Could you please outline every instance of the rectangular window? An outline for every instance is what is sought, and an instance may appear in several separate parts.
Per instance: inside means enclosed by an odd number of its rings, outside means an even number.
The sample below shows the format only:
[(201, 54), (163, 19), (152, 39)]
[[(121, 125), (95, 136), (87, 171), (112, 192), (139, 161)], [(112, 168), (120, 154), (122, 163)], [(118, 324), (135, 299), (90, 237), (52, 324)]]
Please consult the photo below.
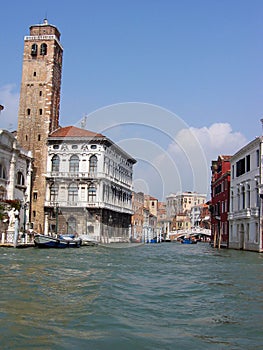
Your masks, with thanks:
[(250, 170), (250, 155), (247, 155), (246, 158), (246, 172), (249, 172)]
[(33, 192), (33, 200), (36, 201), (38, 197), (38, 193), (37, 192)]
[(234, 179), (234, 165), (232, 165), (232, 173), (231, 176), (232, 174), (232, 179)]
[(220, 184), (216, 186), (215, 189), (215, 195), (219, 194), (221, 191), (221, 184)]
[(243, 158), (239, 160), (236, 164), (236, 177), (238, 177), (245, 173), (245, 158)]
[(258, 168), (260, 163), (259, 154), (259, 150), (257, 150), (256, 153), (256, 165)]

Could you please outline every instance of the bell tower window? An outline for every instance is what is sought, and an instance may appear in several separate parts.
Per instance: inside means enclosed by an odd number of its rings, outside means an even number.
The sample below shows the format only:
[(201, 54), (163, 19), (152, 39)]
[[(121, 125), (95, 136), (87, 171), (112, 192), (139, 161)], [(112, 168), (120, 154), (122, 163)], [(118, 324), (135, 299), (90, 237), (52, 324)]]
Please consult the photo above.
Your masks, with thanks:
[(33, 45), (32, 43), (31, 50), (31, 56), (37, 56), (37, 51), (38, 47), (36, 43), (34, 43)]
[(40, 55), (46, 55), (47, 53), (47, 44), (43, 43), (42, 43), (40, 47)]

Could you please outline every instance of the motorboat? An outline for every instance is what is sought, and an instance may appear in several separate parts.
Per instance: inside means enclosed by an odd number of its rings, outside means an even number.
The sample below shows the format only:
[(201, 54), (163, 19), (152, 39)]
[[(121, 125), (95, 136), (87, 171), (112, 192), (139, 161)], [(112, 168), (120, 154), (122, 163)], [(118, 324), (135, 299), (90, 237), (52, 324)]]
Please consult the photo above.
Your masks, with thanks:
[(36, 234), (34, 237), (34, 243), (36, 247), (41, 248), (76, 248), (80, 247), (82, 242), (81, 238), (77, 237), (74, 236), (76, 235), (57, 235), (57, 237), (40, 234)]

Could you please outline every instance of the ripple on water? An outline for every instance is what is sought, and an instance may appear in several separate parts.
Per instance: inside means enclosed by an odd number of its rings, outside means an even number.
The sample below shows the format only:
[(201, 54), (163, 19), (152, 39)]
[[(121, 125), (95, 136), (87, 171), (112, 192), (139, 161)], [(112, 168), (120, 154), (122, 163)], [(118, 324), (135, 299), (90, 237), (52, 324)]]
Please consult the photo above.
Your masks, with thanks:
[(1, 250), (0, 261), (1, 294), (0, 303), (0, 333), (1, 349), (74, 349), (175, 349), (259, 349), (262, 344), (263, 306), (263, 294), (261, 278), (263, 270), (262, 261), (257, 254), (226, 250), (218, 251), (205, 244), (197, 244), (192, 247), (174, 244), (145, 245), (136, 249), (109, 249), (96, 247), (67, 250), (53, 250), (47, 251), (34, 249), (16, 250)]

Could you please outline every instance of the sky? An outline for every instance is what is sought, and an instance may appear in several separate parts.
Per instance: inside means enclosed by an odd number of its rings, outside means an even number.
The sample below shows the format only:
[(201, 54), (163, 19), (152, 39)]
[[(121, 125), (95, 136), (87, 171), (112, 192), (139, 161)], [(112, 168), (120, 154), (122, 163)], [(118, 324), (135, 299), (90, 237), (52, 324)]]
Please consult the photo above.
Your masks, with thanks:
[(0, 116), (0, 127), (11, 131), (16, 129), (23, 56), (23, 37), (29, 34), (29, 27), (34, 24), (42, 23), (45, 17), (61, 31), (61, 42), (64, 49), (61, 93), (60, 122), (62, 126), (70, 125), (81, 126), (93, 131), (101, 132), (117, 143), (137, 160), (134, 170), (134, 188), (164, 200), (168, 194), (183, 191), (195, 191), (209, 195), (211, 159), (217, 159), (219, 154), (232, 154), (262, 133), (260, 120), (263, 116), (262, 100), (263, 86), (263, 45), (263, 0), (257, 0), (110, 0), (77, 0), (73, 2), (45, 0), (42, 4), (26, 0), (5, 2), (1, 5), (0, 40), (0, 103), (5, 107)]

